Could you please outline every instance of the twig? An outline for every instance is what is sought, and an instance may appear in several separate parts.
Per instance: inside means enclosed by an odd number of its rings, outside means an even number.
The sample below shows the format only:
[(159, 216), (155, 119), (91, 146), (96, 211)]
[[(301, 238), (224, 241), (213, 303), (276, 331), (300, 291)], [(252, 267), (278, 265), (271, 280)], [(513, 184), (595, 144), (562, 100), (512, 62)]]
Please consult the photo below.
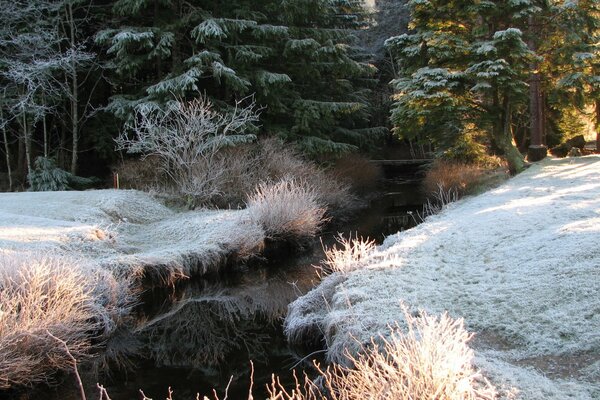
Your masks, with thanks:
[(87, 400), (85, 392), (81, 378), (78, 371), (77, 365), (77, 361), (72, 354), (69, 349), (67, 343), (63, 340), (55, 336), (46, 329), (46, 333), (52, 338), (64, 346), (65, 351), (68, 356), (71, 360), (73, 364), (73, 369), (76, 377), (80, 392), (81, 398), (83, 400)]

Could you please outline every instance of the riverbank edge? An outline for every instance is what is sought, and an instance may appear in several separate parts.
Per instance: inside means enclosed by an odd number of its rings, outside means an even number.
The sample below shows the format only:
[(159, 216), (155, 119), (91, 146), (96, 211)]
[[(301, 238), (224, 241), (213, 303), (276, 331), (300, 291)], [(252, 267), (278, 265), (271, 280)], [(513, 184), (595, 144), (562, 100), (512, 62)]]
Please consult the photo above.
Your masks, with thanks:
[[(459, 238), (466, 224), (452, 224), (453, 219), (469, 217), (468, 224), (496, 223), (501, 224), (510, 220), (504, 214), (516, 213), (512, 218), (525, 225), (526, 231), (532, 236), (523, 245), (531, 245), (536, 242), (535, 231), (545, 219), (553, 227), (561, 227), (572, 236), (563, 255), (566, 259), (579, 260), (586, 257), (593, 262), (600, 260), (600, 255), (595, 253), (582, 256), (570, 244), (574, 239), (582, 250), (593, 243), (595, 215), (600, 211), (600, 186), (588, 184), (600, 180), (600, 156), (590, 156), (576, 159), (548, 159), (532, 165), (529, 169), (495, 189), (476, 196), (466, 198), (447, 207), (441, 214), (430, 217), (420, 226), (391, 236), (372, 254), (367, 257), (358, 270), (345, 274), (335, 273), (325, 278), (320, 285), (290, 305), (285, 323), (286, 335), (292, 345), (313, 347), (317, 344), (325, 345), (330, 362), (346, 363), (346, 351), (355, 354), (368, 344), (371, 338), (386, 334), (386, 327), (395, 323), (394, 312), (399, 310), (402, 303), (418, 314), (418, 309), (439, 314), (447, 310), (456, 318), (465, 317), (467, 327), (476, 334), (472, 343), (476, 356), (476, 365), (497, 385), (501, 398), (544, 399), (559, 399), (569, 396), (584, 399), (600, 395), (600, 387), (592, 383), (600, 370), (599, 336), (592, 333), (578, 337), (580, 343), (572, 341), (564, 345), (563, 353), (519, 351), (522, 343), (510, 343), (511, 331), (499, 336), (495, 331), (485, 331), (449, 303), (427, 301), (427, 296), (434, 299), (436, 292), (418, 291), (422, 301), (415, 300), (418, 296), (409, 294), (410, 286), (388, 282), (403, 277), (413, 284), (428, 285), (435, 281), (444, 280), (444, 275), (411, 277), (396, 271), (412, 271), (428, 269), (427, 265), (418, 263), (425, 260), (431, 267), (443, 263), (442, 273), (449, 273), (444, 264), (459, 262), (451, 243), (441, 243), (435, 258), (421, 254), (435, 247), (431, 242), (450, 238), (444, 231), (450, 229)], [(554, 373), (550, 370), (554, 365), (561, 372), (560, 364), (569, 362), (567, 354), (587, 354), (591, 365), (578, 371), (582, 376)], [(582, 270), (568, 273), (593, 274), (597, 270), (584, 258)], [(600, 304), (588, 296), (579, 306), (585, 310)], [(500, 213), (495, 223), (493, 217), (478, 221), (478, 215)], [(579, 235), (569, 224), (586, 227), (585, 235)], [(563, 202), (550, 210), (543, 208), (544, 202)], [(599, 329), (598, 316), (594, 315), (589, 322)], [(552, 232), (544, 232), (538, 242), (551, 238)], [(441, 291), (437, 296), (461, 294)], [(565, 206), (572, 205), (575, 211), (561, 210)], [(477, 230), (479, 235), (485, 235), (485, 226)], [(441, 262), (445, 257), (450, 258), (450, 262)], [(460, 241), (461, 247), (471, 245)], [(411, 260), (412, 256), (420, 257), (417, 261)], [(546, 249), (538, 246), (538, 252)], [(515, 233), (524, 229), (517, 227)]]
[[(47, 349), (40, 354), (74, 354), (84, 362), (112, 338), (113, 334), (129, 324), (131, 308), (137, 303), (142, 289), (154, 286), (171, 286), (181, 279), (221, 274), (241, 263), (261, 259), (265, 253), (292, 252), (301, 247), (304, 237), (294, 234), (279, 238), (270, 238), (260, 221), (248, 210), (210, 210), (178, 211), (168, 208), (148, 194), (133, 190), (95, 190), (91, 191), (0, 193), (0, 277), (7, 280), (2, 285), (27, 298), (28, 304), (38, 308), (36, 321), (20, 321), (22, 305), (15, 304), (15, 309), (3, 307), (2, 312), (10, 316), (2, 321), (5, 335), (1, 335), (0, 368), (1, 390), (13, 389), (10, 377), (14, 375), (14, 388), (32, 386), (40, 379), (48, 383), (61, 369), (71, 373), (72, 366), (67, 360), (60, 366), (48, 364), (47, 376), (43, 377), (44, 357), (35, 362), (36, 375), (29, 380), (26, 373), (12, 375), (10, 363), (22, 369), (24, 364), (10, 358), (15, 354), (26, 354), (34, 349), (25, 348), (27, 340), (12, 340), (16, 337), (37, 337), (36, 346)], [(78, 338), (77, 352), (69, 347), (70, 342), (52, 334), (55, 326), (66, 326), (71, 336)], [(44, 301), (55, 304), (60, 312), (60, 320), (44, 314)], [(76, 277), (70, 280), (80, 282), (66, 291), (61, 288), (61, 278), (66, 275)], [(45, 300), (38, 297), (29, 299), (28, 288), (35, 288)], [(53, 272), (55, 263), (62, 268)], [(40, 275), (45, 282), (39, 287)], [(74, 320), (78, 325), (67, 327)], [(104, 324), (97, 328), (99, 319)]]

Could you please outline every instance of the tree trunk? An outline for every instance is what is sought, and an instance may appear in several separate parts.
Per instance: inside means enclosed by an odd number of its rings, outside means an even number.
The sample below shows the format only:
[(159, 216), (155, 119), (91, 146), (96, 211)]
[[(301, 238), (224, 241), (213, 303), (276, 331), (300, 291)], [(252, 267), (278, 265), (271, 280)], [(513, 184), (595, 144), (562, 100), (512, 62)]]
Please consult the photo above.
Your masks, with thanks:
[(32, 169), (31, 152), (31, 135), (28, 128), (27, 118), (25, 112), (22, 113), (23, 123), (24, 142), (25, 146), (25, 154), (27, 170), (27, 175), (31, 174)]
[(523, 155), (519, 152), (514, 143), (511, 126), (512, 122), (511, 105), (507, 97), (503, 102), (503, 114), (493, 128), (493, 139), (496, 144), (504, 154), (508, 163), (510, 174), (514, 175), (520, 172), (524, 169), (525, 164)]
[(47, 158), (48, 158), (48, 137), (47, 128), (46, 117), (44, 114), (43, 121), (43, 139), (44, 153), (44, 157)]
[[(71, 118), (72, 140), (72, 155), (70, 172), (75, 176), (77, 171), (78, 153), (79, 131), (78, 100), (78, 82), (76, 61), (73, 54), (71, 57), (71, 68), (70, 72), (71, 76), (71, 91), (72, 89), (71, 98)], [(75, 22), (73, 16), (73, 10), (72, 5), (70, 2), (67, 6), (67, 16), (70, 27), (70, 40), (71, 48), (75, 51)]]
[(596, 151), (600, 152), (600, 99), (596, 99)]
[(8, 141), (8, 137), (5, 124), (4, 123), (3, 112), (0, 106), (0, 121), (2, 121), (3, 140), (4, 140), (5, 147), (6, 161), (8, 178), (9, 186), (8, 191), (12, 191), (13, 182), (12, 181), (11, 159), (10, 154), (10, 150)]
[[(528, 159), (531, 161), (538, 161), (544, 158), (547, 153), (547, 149), (545, 145), (544, 118), (541, 84), (541, 77), (539, 72), (540, 64), (536, 61), (530, 65), (531, 71), (529, 86), (531, 126), (531, 139), (528, 151)], [(538, 28), (532, 15), (529, 20), (530, 27), (528, 44), (531, 51), (537, 53), (537, 44)]]

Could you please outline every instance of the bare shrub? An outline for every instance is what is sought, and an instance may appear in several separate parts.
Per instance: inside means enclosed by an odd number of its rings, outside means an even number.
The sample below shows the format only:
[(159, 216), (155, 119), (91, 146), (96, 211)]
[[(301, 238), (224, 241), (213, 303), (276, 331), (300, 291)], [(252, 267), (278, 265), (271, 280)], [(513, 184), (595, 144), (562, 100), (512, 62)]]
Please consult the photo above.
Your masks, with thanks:
[(284, 179), (274, 184), (261, 183), (256, 188), (254, 192), (248, 196), (247, 205), (252, 220), (263, 227), (268, 238), (277, 240), (286, 239), (301, 239), (314, 236), (324, 221), (325, 209), (320, 202), (316, 190), (305, 182), (289, 179)]
[(391, 327), (389, 338), (380, 337), (380, 346), (374, 341), (369, 349), (356, 356), (348, 356), (352, 364), (351, 368), (335, 365), (322, 372), (329, 397), (334, 400), (383, 399), (408, 400), (427, 399), (450, 400), (483, 399), (493, 399), (497, 396), (494, 389), (472, 366), (474, 354), (467, 344), (471, 336), (464, 328), (463, 319), (453, 320), (446, 314), (436, 317), (423, 312), (417, 317), (412, 316), (405, 310), (404, 315), (407, 325), (405, 330), (398, 325)]
[(85, 359), (99, 342), (112, 332), (121, 318), (126, 315), (131, 304), (127, 286), (119, 285), (108, 272), (77, 265), (71, 260), (38, 255), (18, 255), (7, 253), (0, 255), (0, 389), (22, 386), (31, 386), (44, 382), (51, 382), (53, 374), (60, 370), (73, 371), (73, 359)]
[(351, 235), (348, 239), (344, 238), (342, 234), (338, 234), (336, 238), (337, 244), (329, 248), (325, 248), (325, 258), (321, 263), (320, 267), (324, 274), (328, 274), (335, 272), (347, 273), (360, 267), (365, 258), (375, 249), (376, 245), (375, 241), (367, 238), (357, 237), (353, 239)]
[[(163, 109), (154, 106), (144, 105), (137, 108), (135, 118), (116, 139), (117, 147), (130, 153), (140, 153), (145, 157), (152, 155), (158, 158), (160, 167), (171, 179), (175, 187), (180, 193), (205, 202), (221, 193), (219, 184), (226, 170), (223, 158), (219, 156), (221, 150), (237, 145), (254, 141), (256, 136), (247, 132), (258, 120), (254, 102), (244, 106), (245, 99), (238, 102), (230, 113), (215, 111), (210, 101), (204, 95), (188, 102), (180, 99), (171, 102)], [(128, 132), (133, 132), (133, 137), (128, 136)]]
[(437, 195), (441, 191), (445, 193), (456, 193), (459, 198), (473, 192), (481, 182), (484, 174), (483, 169), (473, 164), (466, 164), (462, 163), (437, 160), (427, 172), (423, 181), (423, 186), (424, 190), (427, 195)]

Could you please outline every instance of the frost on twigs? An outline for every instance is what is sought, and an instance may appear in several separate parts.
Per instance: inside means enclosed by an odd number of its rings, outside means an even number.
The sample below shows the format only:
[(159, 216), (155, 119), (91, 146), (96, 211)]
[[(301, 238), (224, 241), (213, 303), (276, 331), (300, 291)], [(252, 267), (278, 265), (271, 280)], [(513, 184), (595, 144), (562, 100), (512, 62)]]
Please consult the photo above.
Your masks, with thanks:
[(228, 171), (221, 155), (223, 150), (241, 144), (253, 142), (257, 136), (247, 132), (253, 129), (258, 121), (259, 115), (255, 108), (255, 103), (247, 99), (239, 100), (230, 112), (221, 112), (214, 109), (212, 104), (204, 95), (189, 101), (178, 99), (170, 102), (163, 109), (152, 103), (143, 104), (136, 109), (136, 115), (116, 139), (117, 149), (146, 156), (155, 156), (159, 161), (159, 166), (170, 179), (178, 192), (186, 196), (190, 196), (196, 201), (206, 201), (220, 194), (222, 182)]
[(306, 238), (313, 237), (324, 222), (325, 209), (321, 204), (316, 190), (305, 182), (284, 178), (275, 184), (262, 183), (257, 186), (254, 192), (248, 196), (247, 205), (251, 220), (262, 226), (268, 238), (275, 240), (294, 240), (301, 241)]
[(117, 282), (109, 272), (92, 266), (80, 265), (74, 260), (61, 257), (50, 257), (39, 254), (20, 254), (5, 252), (0, 254), (0, 390), (23, 386), (31, 386), (45, 382), (50, 382), (57, 371), (71, 371), (73, 367), (73, 357), (78, 360), (86, 359), (98, 344), (109, 336), (128, 313), (132, 303), (131, 294), (127, 281)]

